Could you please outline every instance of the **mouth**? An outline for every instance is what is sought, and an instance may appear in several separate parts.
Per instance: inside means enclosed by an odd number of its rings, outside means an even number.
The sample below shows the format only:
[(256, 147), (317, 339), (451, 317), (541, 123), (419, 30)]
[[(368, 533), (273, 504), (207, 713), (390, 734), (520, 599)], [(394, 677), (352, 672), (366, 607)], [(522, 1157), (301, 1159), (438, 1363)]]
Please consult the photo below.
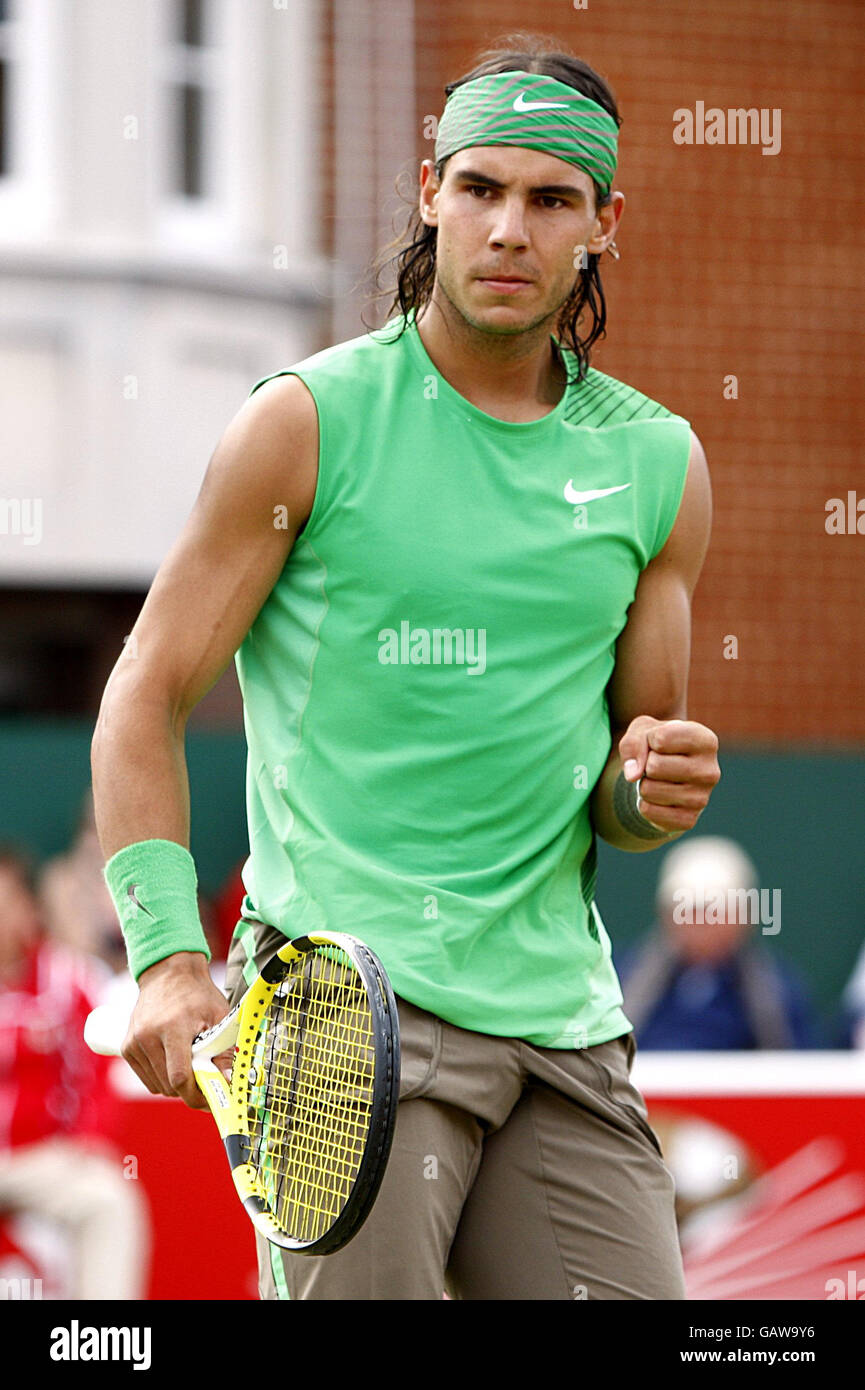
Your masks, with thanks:
[(478, 277), (480, 283), (495, 291), (507, 293), (515, 292), (524, 287), (530, 286), (533, 282), (523, 277), (500, 275), (486, 277)]

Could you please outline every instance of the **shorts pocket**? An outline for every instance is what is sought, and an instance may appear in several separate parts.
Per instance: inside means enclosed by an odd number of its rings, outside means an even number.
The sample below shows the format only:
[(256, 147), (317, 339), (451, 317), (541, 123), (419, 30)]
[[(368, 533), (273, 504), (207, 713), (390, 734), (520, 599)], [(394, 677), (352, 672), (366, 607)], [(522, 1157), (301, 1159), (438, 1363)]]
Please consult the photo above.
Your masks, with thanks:
[(442, 1020), (397, 996), (397, 1006), (399, 1019), (401, 1064), (400, 1071), (400, 1101), (423, 1096), (433, 1087), (438, 1070), (442, 1043)]
[(661, 1156), (660, 1144), (648, 1120), (648, 1114), (644, 1098), (630, 1080), (630, 1072), (636, 1049), (634, 1036), (632, 1032), (587, 1050), (604, 1081), (604, 1091), (609, 1101), (634, 1124), (657, 1152)]

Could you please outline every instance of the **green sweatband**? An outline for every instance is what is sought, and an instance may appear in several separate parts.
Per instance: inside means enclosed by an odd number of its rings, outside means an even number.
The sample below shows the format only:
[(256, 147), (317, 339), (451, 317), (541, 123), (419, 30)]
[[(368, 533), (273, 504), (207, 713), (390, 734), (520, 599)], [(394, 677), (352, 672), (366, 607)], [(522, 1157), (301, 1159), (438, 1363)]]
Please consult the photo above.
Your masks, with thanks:
[(118, 851), (105, 865), (104, 876), (116, 909), (126, 945), (130, 972), (136, 980), (150, 966), (176, 952), (201, 952), (209, 962), (211, 955), (198, 912), (197, 877), (194, 862), (188, 850), (173, 841), (154, 839), (132, 844)]
[(482, 145), (514, 145), (544, 151), (586, 171), (597, 183), (605, 196), (610, 192), (616, 171), (618, 127), (612, 116), (599, 104), (570, 86), (544, 75), (517, 71), (487, 75), (459, 85), (449, 96), (439, 123), (435, 148), (436, 163), (464, 148)]

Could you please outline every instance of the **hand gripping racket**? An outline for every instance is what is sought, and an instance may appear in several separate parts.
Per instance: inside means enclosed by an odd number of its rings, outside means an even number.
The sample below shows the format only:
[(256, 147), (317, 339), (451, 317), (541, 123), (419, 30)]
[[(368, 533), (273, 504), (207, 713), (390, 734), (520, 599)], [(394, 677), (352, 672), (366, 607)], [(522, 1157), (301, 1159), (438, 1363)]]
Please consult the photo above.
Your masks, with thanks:
[[(192, 1068), (223, 1139), (237, 1192), (256, 1228), (273, 1244), (303, 1254), (325, 1255), (343, 1247), (358, 1232), (375, 1202), (390, 1151), (399, 1091), (400, 1056), (398, 1018), (392, 989), (380, 961), (363, 943), (348, 935), (321, 931), (287, 942), (266, 963), (259, 976), (224, 1020), (193, 1040)], [(84, 1037), (93, 1051), (117, 1056), (122, 1042), (116, 1020), (97, 1008), (88, 1019)], [(234, 1048), (230, 1082), (212, 1059)]]

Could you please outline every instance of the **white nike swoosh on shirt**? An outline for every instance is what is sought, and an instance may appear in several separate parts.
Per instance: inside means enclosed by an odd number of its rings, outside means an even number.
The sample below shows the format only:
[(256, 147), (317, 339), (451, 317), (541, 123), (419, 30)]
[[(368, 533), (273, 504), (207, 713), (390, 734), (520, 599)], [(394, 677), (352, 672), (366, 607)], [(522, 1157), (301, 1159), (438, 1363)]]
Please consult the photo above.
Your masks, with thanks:
[(526, 92), (520, 92), (513, 103), (513, 109), (518, 112), (522, 112), (569, 107), (572, 104), (568, 102), (532, 102), (526, 101)]
[(624, 490), (630, 487), (629, 483), (608, 488), (579, 491), (574, 489), (572, 480), (568, 480), (564, 488), (564, 497), (566, 501), (578, 505)]

